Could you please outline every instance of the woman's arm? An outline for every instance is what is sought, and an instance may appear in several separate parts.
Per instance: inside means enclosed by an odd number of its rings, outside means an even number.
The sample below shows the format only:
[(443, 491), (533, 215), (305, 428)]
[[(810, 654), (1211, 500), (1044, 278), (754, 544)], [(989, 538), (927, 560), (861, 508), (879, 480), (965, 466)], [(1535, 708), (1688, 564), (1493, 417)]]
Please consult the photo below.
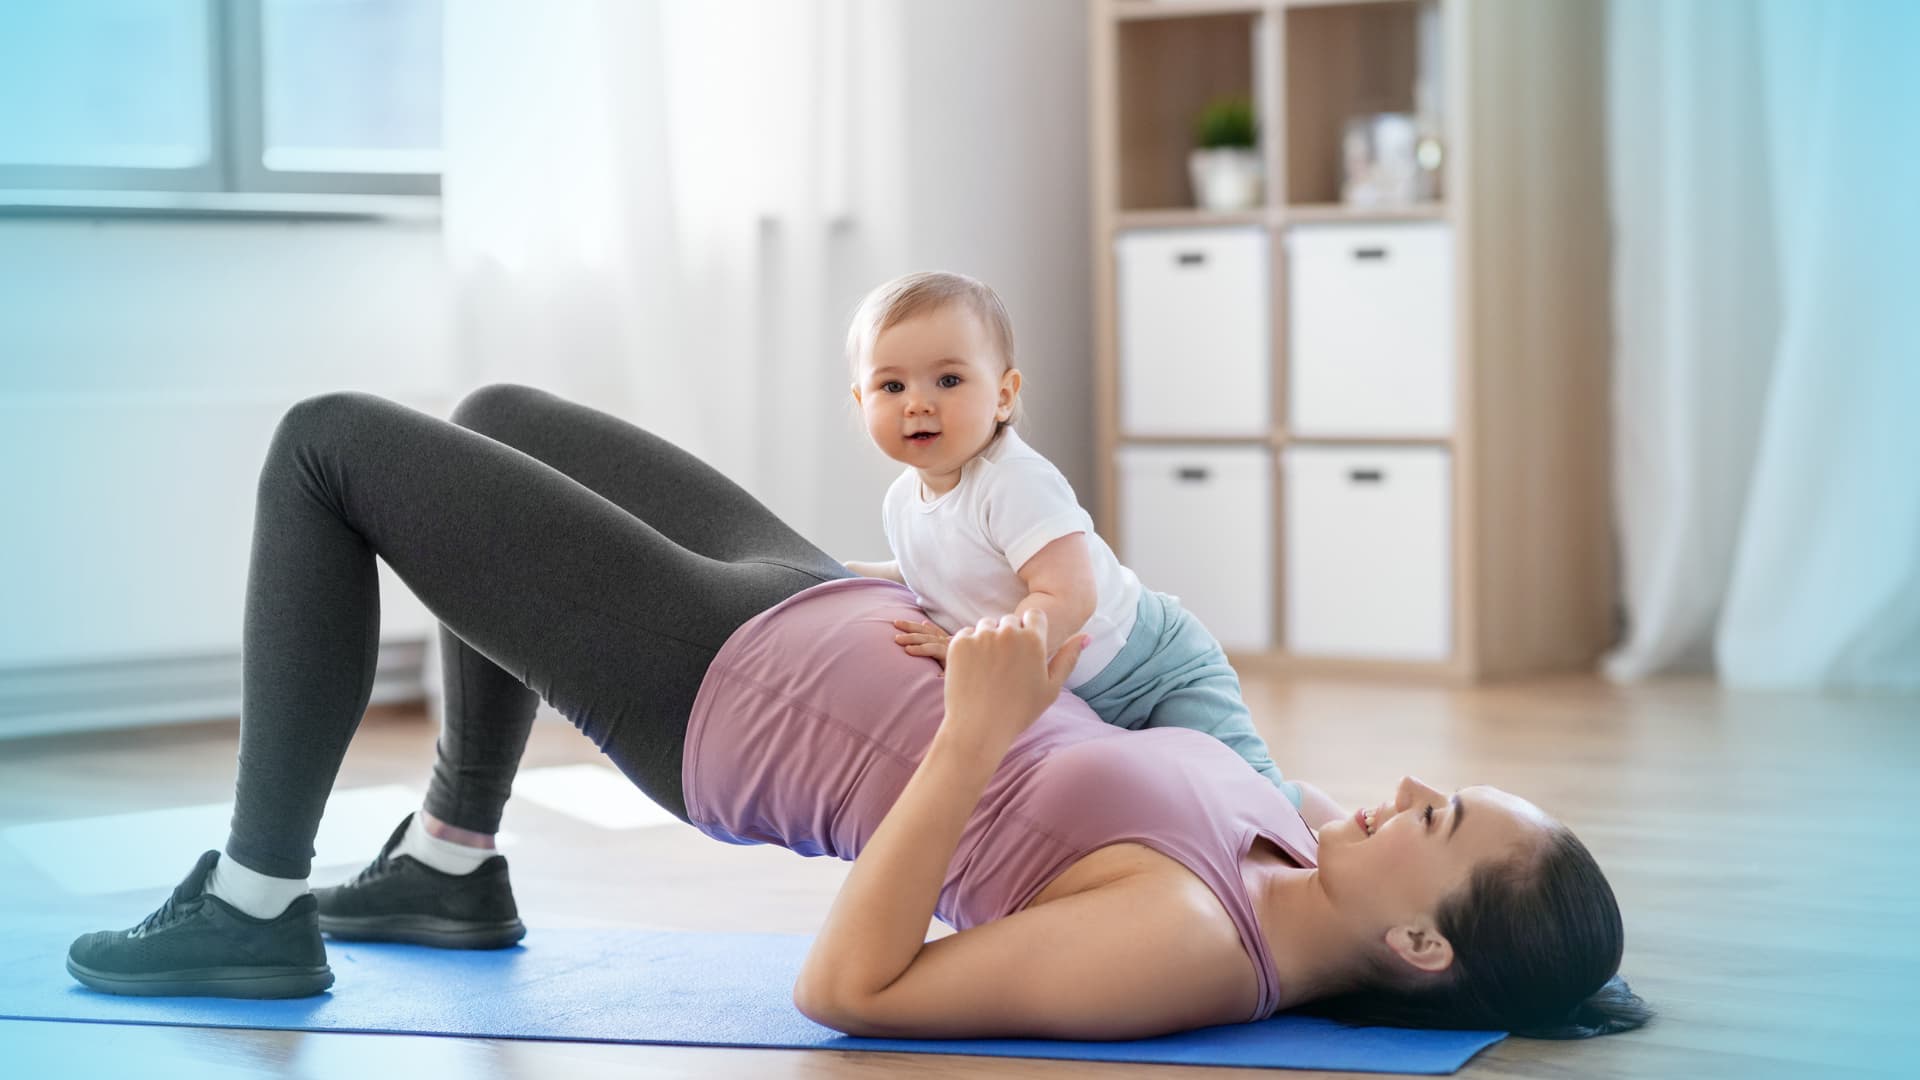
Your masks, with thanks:
[(856, 1008), (888, 990), (914, 962), (925, 946), (924, 935), (963, 827), (1012, 741), (1053, 702), (1085, 639), (1076, 639), (1048, 665), (1041, 646), (1045, 638), (1045, 616), (1037, 614), (1019, 620), (1007, 615), (994, 630), (962, 629), (952, 640), (945, 694), (946, 711), (928, 752), (856, 861), (802, 967), (794, 995), (804, 1011)]
[(810, 1002), (860, 1002), (887, 989), (914, 961), (924, 945), (924, 936), (961, 832), (1007, 747), (942, 726), (909, 782), (857, 858), (803, 964), (796, 986), (796, 1002), (811, 1015)]
[(1182, 868), (1170, 872), (1139, 872), (924, 944), (907, 968), (885, 990), (855, 998), (822, 996), (805, 984), (796, 987), (795, 1003), (809, 1018), (847, 1034), (866, 1037), (945, 1038), (1025, 1037), (1086, 1040), (1134, 1039), (1247, 1020), (1258, 998), (1257, 975), (1230, 918), (1206, 886)]
[(1258, 996), (1257, 980), (1233, 924), (1207, 887), (1187, 872), (1137, 873), (929, 943), (922, 939), (964, 824), (1011, 742), (1054, 700), (1087, 639), (1075, 637), (1046, 665), (1044, 614), (1033, 613), (1017, 621), (1008, 615), (992, 630), (963, 629), (953, 637), (946, 686), (946, 715), (925, 757), (856, 861), (803, 965), (793, 993), (796, 1007), (815, 1021), (853, 1035), (931, 1038), (1018, 1036), (1085, 1039), (1136, 1038), (1245, 1019)]
[(849, 561), (842, 563), (857, 576), (882, 579), (905, 584), (896, 560), (883, 562), (863, 562)]

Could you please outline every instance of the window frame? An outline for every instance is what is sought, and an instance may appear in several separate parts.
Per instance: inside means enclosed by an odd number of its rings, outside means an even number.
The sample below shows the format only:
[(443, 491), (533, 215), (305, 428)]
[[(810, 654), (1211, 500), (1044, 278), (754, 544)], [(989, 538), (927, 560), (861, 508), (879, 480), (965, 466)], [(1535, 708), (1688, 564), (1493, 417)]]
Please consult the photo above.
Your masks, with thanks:
[(441, 190), (441, 173), (411, 173), (273, 170), (265, 167), (264, 13), (261, 0), (201, 0), (207, 25), (209, 153), (207, 161), (180, 169), (130, 166), (0, 165), (0, 205), (18, 208), (99, 206), (120, 209), (243, 209), (256, 204), (282, 214), (299, 208), (305, 195), (318, 207), (336, 214), (351, 196), (372, 196), (384, 204), (436, 204)]

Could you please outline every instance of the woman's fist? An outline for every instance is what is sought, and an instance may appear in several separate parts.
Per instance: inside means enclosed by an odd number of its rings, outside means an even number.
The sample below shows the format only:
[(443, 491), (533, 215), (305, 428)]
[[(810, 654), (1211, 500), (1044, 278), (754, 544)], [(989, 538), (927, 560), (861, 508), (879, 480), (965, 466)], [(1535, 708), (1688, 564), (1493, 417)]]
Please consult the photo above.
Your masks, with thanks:
[(981, 620), (976, 625), (963, 628), (946, 641), (945, 724), (1011, 744), (1055, 700), (1089, 638), (1081, 634), (1064, 643), (1049, 663), (1046, 654), (1046, 613), (1032, 609), (1022, 615), (1011, 614)]

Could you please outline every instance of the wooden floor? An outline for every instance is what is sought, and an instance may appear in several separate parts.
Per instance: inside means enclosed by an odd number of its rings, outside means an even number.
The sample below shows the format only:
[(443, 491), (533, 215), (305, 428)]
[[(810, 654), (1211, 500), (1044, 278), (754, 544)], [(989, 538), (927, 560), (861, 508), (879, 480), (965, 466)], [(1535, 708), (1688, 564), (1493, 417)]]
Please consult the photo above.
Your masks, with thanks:
[[(1699, 1077), (1920, 1075), (1911, 1037), (1920, 934), (1919, 872), (1920, 699), (1737, 695), (1689, 681), (1620, 689), (1586, 678), (1472, 690), (1250, 677), (1246, 690), (1283, 770), (1315, 781), (1350, 806), (1383, 799), (1406, 771), (1444, 788), (1486, 782), (1520, 793), (1573, 825), (1610, 874), (1625, 913), (1629, 944), (1622, 973), (1663, 1015), (1645, 1031), (1576, 1044), (1510, 1039), (1473, 1060), (1461, 1076)], [(1269, 1074), (1238, 1070), (912, 1055), (741, 1050), (44, 1023), (0, 1022), (0, 1067), (21, 1048), (70, 1060), (70, 1077), (136, 1054), (157, 1075), (560, 1077), (1202, 1077), (1213, 1080)], [(560, 925), (813, 932), (846, 867), (773, 849), (720, 846), (681, 826), (602, 832), (537, 805), (516, 802), (507, 812), (517, 893), (531, 930)], [(230, 799), (237, 727), (223, 723), (0, 743), (0, 826)], [(384, 709), (368, 716), (344, 766), (343, 785), (422, 784), (436, 734), (422, 711)], [(598, 760), (591, 744), (545, 713), (529, 749), (528, 766)], [(0, 875), (10, 899), (60, 909), (59, 888), (0, 843)], [(146, 914), (129, 906), (118, 927)], [(386, 836), (367, 836), (369, 857)]]

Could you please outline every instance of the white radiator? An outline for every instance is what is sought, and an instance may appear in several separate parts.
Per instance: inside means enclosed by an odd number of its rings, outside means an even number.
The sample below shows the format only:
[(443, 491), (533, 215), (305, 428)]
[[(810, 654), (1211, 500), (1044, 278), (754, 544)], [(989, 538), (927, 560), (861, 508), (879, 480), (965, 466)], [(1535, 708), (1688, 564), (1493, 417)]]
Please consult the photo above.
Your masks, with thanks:
[[(306, 393), (253, 391), (225, 395), (200, 391), (111, 394), (43, 393), (0, 395), (0, 737), (140, 724), (233, 717), (239, 715), (241, 640), (254, 499), (260, 464), (279, 418)], [(382, 648), (373, 701), (381, 703), (421, 699), (424, 644), (436, 623), (385, 564), (381, 563)], [(410, 392), (375, 391), (435, 415), (447, 415), (453, 395), (437, 390)]]

